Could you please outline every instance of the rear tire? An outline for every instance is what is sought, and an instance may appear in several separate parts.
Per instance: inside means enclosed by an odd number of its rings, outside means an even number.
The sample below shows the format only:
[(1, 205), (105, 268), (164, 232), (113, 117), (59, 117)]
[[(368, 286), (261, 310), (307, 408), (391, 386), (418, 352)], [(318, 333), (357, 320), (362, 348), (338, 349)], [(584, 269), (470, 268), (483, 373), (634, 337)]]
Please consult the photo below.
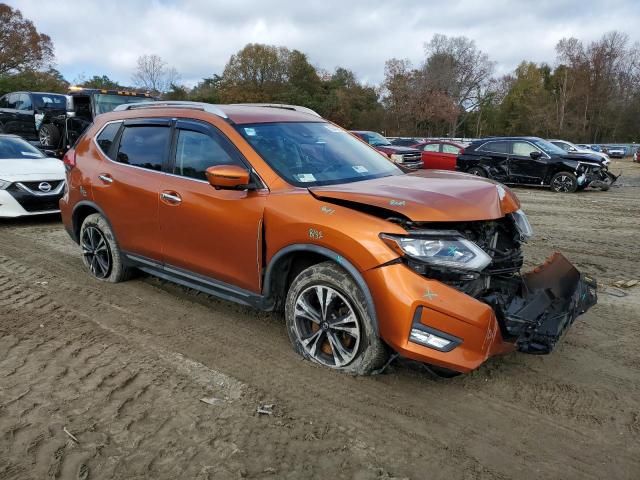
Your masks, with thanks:
[(312, 266), (301, 272), (293, 281), (288, 291), (285, 306), (285, 316), (288, 334), (295, 351), (303, 357), (327, 367), (358, 375), (369, 374), (385, 365), (388, 357), (387, 348), (374, 330), (373, 322), (368, 313), (366, 300), (361, 290), (347, 272), (333, 262), (324, 262)]
[(479, 167), (472, 167), (466, 172), (469, 173), (469, 174), (485, 178), (487, 178), (487, 174), (486, 171)]
[(578, 188), (576, 176), (572, 173), (563, 171), (557, 173), (551, 178), (550, 185), (551, 190), (557, 193), (574, 193)]
[(59, 129), (55, 125), (51, 124), (42, 124), (38, 132), (38, 136), (40, 143), (43, 147), (58, 147), (61, 137)]
[(82, 224), (80, 232), (80, 243), (82, 250), (82, 258), (85, 266), (93, 277), (101, 281), (116, 283), (126, 280), (130, 277), (130, 269), (126, 267), (123, 261), (123, 257), (111, 228), (106, 220), (101, 214), (95, 213), (86, 217)]

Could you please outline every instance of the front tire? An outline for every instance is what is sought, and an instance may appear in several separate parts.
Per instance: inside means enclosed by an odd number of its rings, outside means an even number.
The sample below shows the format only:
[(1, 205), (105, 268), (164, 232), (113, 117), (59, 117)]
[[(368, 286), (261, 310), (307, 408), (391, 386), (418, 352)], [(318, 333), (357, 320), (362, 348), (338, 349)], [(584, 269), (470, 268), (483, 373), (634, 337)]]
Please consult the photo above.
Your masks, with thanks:
[(368, 313), (366, 300), (361, 290), (347, 272), (332, 262), (324, 262), (310, 267), (300, 273), (293, 281), (288, 291), (285, 306), (285, 316), (288, 334), (295, 351), (305, 358), (327, 367), (358, 375), (368, 374), (384, 365), (388, 357), (387, 348), (375, 332), (373, 322)]
[(551, 190), (557, 193), (574, 193), (578, 187), (577, 183), (577, 179), (575, 175), (569, 172), (558, 172), (551, 178), (550, 185)]
[(130, 275), (129, 269), (125, 266), (121, 253), (111, 228), (105, 218), (101, 215), (96, 213), (86, 217), (82, 224), (80, 232), (80, 243), (82, 250), (82, 258), (85, 266), (93, 277), (99, 280), (112, 283), (117, 283), (128, 279)]

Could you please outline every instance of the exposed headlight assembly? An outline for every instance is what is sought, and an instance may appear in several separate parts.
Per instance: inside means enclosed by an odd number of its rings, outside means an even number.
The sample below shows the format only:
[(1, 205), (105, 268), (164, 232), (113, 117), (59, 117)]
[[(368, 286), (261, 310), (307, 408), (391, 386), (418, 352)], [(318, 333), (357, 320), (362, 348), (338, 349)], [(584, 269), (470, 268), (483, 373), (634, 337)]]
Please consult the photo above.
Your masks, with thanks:
[(513, 220), (517, 230), (520, 235), (520, 240), (525, 242), (533, 236), (533, 230), (531, 226), (525, 213), (520, 209), (510, 214)]
[(399, 253), (419, 261), (436, 266), (473, 271), (481, 271), (491, 263), (492, 258), (474, 243), (464, 238), (458, 231), (422, 231), (413, 233), (408, 236), (385, 234), (380, 235), (382, 240)]
[(7, 188), (12, 182), (7, 181), (3, 180), (0, 179), (0, 190), (3, 190)]

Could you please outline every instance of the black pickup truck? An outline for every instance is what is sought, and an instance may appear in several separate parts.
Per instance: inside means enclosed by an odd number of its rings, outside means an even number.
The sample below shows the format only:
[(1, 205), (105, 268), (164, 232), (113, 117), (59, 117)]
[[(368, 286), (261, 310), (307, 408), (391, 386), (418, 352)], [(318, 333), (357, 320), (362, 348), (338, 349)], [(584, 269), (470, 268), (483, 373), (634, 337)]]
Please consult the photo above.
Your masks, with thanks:
[(151, 94), (128, 91), (96, 89), (77, 87), (71, 87), (67, 95), (45, 92), (13, 92), (0, 97), (0, 133), (9, 133), (18, 135), (57, 156), (62, 157), (66, 151), (77, 139), (99, 114), (110, 112), (120, 105), (128, 103), (157, 100)]

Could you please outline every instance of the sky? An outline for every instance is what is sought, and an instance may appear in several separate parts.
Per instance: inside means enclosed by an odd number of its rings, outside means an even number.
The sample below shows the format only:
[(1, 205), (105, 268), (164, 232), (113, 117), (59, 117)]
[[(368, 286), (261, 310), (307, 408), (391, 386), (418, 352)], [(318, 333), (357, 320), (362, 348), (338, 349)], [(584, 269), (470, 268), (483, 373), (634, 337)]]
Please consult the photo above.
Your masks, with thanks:
[(298, 49), (307, 54), (311, 64), (328, 71), (340, 66), (353, 70), (361, 81), (375, 85), (383, 80), (385, 60), (392, 58), (408, 58), (416, 67), (425, 59), (424, 46), (436, 33), (470, 38), (496, 63), (496, 74), (510, 73), (523, 59), (554, 64), (555, 46), (561, 38), (574, 36), (586, 43), (598, 39), (607, 31), (618, 30), (628, 33), (631, 43), (640, 41), (640, 0), (364, 0), (103, 0), (3, 0), (34, 22), (39, 31), (51, 37), (55, 46), (56, 66), (68, 80), (104, 74), (124, 84), (130, 84), (138, 55), (156, 54), (181, 74), (181, 82), (191, 87), (202, 78), (221, 73), (230, 56), (248, 43), (264, 43)]

